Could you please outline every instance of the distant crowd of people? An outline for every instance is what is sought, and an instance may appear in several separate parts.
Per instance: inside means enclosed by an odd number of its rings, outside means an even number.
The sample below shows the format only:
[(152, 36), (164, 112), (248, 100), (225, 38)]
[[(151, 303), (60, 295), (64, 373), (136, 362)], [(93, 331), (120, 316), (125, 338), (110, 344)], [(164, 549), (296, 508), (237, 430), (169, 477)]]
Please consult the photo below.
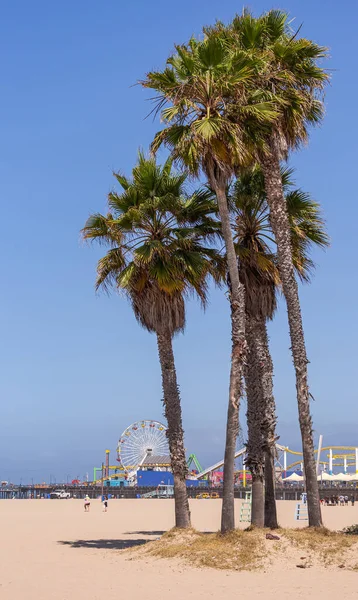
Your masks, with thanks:
[(351, 505), (354, 506), (355, 500), (355, 496), (351, 494), (350, 500), (348, 496), (349, 495), (342, 496), (344, 495), (335, 495), (337, 496), (333, 496), (322, 498), (321, 500), (321, 504), (328, 506), (348, 506), (349, 502), (349, 500), (351, 501)]

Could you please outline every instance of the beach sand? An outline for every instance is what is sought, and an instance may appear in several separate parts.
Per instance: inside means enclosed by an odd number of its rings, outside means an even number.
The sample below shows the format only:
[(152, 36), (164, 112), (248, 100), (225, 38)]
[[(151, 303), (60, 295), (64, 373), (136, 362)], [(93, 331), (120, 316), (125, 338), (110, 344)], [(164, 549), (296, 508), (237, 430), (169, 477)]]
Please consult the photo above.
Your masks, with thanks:
[[(84, 513), (82, 500), (5, 500), (0, 502), (0, 598), (18, 600), (112, 600), (120, 598), (154, 600), (167, 597), (172, 600), (212, 598), (230, 600), (245, 597), (251, 600), (297, 600), (307, 594), (313, 599), (335, 600), (339, 598), (346, 600), (358, 598), (358, 572), (317, 567), (301, 570), (294, 564), (285, 564), (284, 560), (269, 572), (236, 572), (194, 568), (174, 560), (161, 560), (144, 555), (139, 561), (132, 553), (123, 552), (123, 549), (144, 543), (149, 539), (154, 539), (173, 526), (174, 506), (172, 500), (110, 500), (108, 513), (103, 513), (99, 500), (92, 501), (90, 513)], [(217, 500), (191, 500), (192, 526), (203, 531), (215, 531), (219, 528), (221, 502)], [(358, 522), (358, 504), (354, 507), (322, 507), (325, 526), (335, 530)], [(278, 505), (280, 525), (294, 527), (298, 524), (294, 520), (295, 502), (281, 501)], [(236, 512), (239, 517), (239, 501), (237, 501)]]

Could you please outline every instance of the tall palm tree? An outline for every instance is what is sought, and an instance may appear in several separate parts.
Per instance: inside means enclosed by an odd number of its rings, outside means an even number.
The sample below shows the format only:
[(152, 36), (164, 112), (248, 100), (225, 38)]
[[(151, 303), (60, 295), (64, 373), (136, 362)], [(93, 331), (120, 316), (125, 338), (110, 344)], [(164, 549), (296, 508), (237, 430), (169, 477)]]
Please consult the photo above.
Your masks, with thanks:
[[(276, 308), (276, 288), (279, 284), (279, 279), (274, 252), (272, 234), (267, 218), (267, 205), (265, 197), (262, 174), (258, 167), (241, 174), (234, 184), (231, 199), (236, 248), (240, 264), (240, 278), (245, 288), (246, 307), (246, 336), (248, 351), (245, 372), (248, 435), (246, 461), (252, 477), (252, 502), (251, 521), (254, 526), (263, 527), (265, 523), (264, 512), (264, 501), (269, 500), (274, 482), (273, 476), (269, 482), (269, 464), (265, 465), (266, 455), (274, 467), (275, 430), (276, 418), (273, 391), (273, 367), (269, 350), (266, 324), (267, 320), (272, 318)], [(270, 502), (270, 508), (276, 512), (276, 505), (275, 500)], [(264, 492), (264, 477), (267, 484)]]
[[(163, 144), (169, 149), (173, 159), (197, 177), (203, 172), (217, 198), (231, 284), (230, 302), (231, 306), (232, 350), (224, 467), (224, 481), (221, 529), (223, 533), (234, 529), (234, 457), (239, 424), (238, 417), (239, 404), (242, 393), (242, 381), (246, 350), (245, 331), (245, 307), (244, 290), (239, 278), (237, 260), (232, 235), (226, 191), (231, 178), (238, 166), (252, 160), (244, 142), (239, 118), (234, 121), (227, 113), (225, 98), (235, 94), (236, 99), (240, 95), (242, 119), (254, 118), (261, 122), (271, 122), (276, 115), (268, 102), (263, 102), (257, 93), (247, 85), (254, 73), (251, 59), (240, 52), (235, 54), (217, 39), (211, 38), (201, 42), (191, 39), (188, 45), (176, 46), (174, 55), (168, 59), (166, 68), (162, 71), (148, 73), (142, 84), (158, 93), (155, 111), (160, 112), (165, 126), (155, 137), (152, 148), (155, 152)], [(236, 110), (236, 118), (240, 112)]]
[[(186, 485), (187, 470), (185, 452), (181, 405), (172, 344), (173, 336), (185, 328), (185, 300), (188, 295), (195, 293), (205, 306), (206, 301), (208, 278), (211, 274), (217, 282), (223, 269), (223, 261), (215, 250), (206, 247), (203, 243), (204, 237), (215, 234), (218, 225), (205, 216), (213, 210), (210, 206), (210, 192), (201, 189), (190, 196), (185, 195), (184, 187), (187, 176), (173, 173), (171, 161), (167, 161), (163, 167), (158, 166), (153, 158), (148, 159), (140, 153), (130, 181), (120, 173), (115, 175), (123, 190), (121, 194), (110, 193), (108, 199), (109, 211), (108, 215), (94, 214), (88, 219), (82, 233), (85, 240), (95, 240), (109, 248), (108, 253), (98, 261), (96, 288), (102, 287), (107, 290), (113, 287), (122, 290), (131, 303), (136, 319), (147, 330), (156, 334), (162, 377), (164, 411), (168, 426), (168, 438), (174, 482), (175, 504), (175, 523), (178, 528), (190, 527), (190, 516)], [(189, 228), (186, 224), (188, 219), (193, 223)]]
[[(276, 437), (275, 428), (276, 420), (273, 390), (273, 366), (268, 344), (267, 321), (273, 317), (276, 307), (276, 296), (281, 284), (277, 266), (276, 245), (270, 222), (263, 172), (258, 166), (240, 175), (235, 184), (230, 197), (233, 213), (236, 248), (240, 261), (240, 277), (245, 287), (246, 305), (246, 335), (248, 346), (248, 354), (245, 374), (247, 401), (248, 438), (246, 463), (252, 474), (252, 524), (259, 526), (277, 527), (277, 519), (274, 484), (275, 443)], [(308, 194), (299, 189), (294, 189), (292, 169), (281, 169), (281, 176), (290, 227), (291, 244), (295, 271), (300, 279), (308, 281), (314, 265), (308, 254), (312, 246), (327, 247), (329, 242), (319, 206)], [(263, 486), (265, 476), (265, 495)], [(265, 511), (263, 504), (265, 497)]]
[[(264, 175), (267, 200), (270, 210), (270, 220), (277, 244), (278, 266), (287, 307), (292, 353), (296, 376), (296, 384), (299, 418), (302, 441), (307, 493), (309, 522), (310, 526), (320, 526), (322, 522), (315, 466), (307, 367), (308, 363), (297, 284), (293, 264), (289, 222), (280, 173), (280, 163), (292, 149), (296, 149), (308, 140), (308, 127), (320, 122), (323, 115), (322, 92), (328, 77), (326, 72), (318, 65), (318, 61), (326, 56), (326, 49), (305, 38), (299, 38), (290, 28), (287, 13), (277, 10), (272, 10), (255, 19), (247, 10), (235, 18), (229, 27), (219, 24), (205, 30), (208, 37), (219, 38), (226, 47), (230, 46), (234, 55), (242, 51), (256, 67), (256, 90), (261, 97), (272, 102), (278, 116), (271, 124), (266, 121), (261, 123), (251, 117), (245, 125), (248, 137), (256, 148), (256, 156), (261, 165)], [(234, 122), (242, 122), (241, 100), (242, 92), (241, 87), (233, 97), (229, 108)], [(235, 102), (239, 107), (235, 117)]]

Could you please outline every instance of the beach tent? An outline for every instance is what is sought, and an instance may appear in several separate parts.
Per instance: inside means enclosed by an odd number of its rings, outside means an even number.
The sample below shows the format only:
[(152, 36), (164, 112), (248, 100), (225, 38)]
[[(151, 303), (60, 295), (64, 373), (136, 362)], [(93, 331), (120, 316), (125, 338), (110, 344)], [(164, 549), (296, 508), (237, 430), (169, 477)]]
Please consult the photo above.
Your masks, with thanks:
[(349, 482), (353, 480), (351, 475), (346, 473), (338, 473), (340, 474), (333, 475), (332, 478), (335, 481)]
[(334, 479), (334, 476), (329, 474), (325, 472), (323, 472), (317, 477), (318, 481), (336, 481), (338, 480)]
[(282, 479), (283, 482), (301, 482), (304, 480), (303, 476), (301, 476), (294, 472), (288, 477)]

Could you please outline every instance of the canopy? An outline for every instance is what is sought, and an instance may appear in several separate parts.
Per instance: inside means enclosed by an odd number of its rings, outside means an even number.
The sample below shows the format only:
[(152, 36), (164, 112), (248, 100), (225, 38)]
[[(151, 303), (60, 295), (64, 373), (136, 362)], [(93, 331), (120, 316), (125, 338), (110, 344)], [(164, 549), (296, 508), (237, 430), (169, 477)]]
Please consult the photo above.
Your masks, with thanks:
[(328, 473), (323, 471), (318, 477), (317, 476), (318, 481), (337, 481), (334, 477), (333, 475), (328, 474)]
[(301, 482), (304, 480), (303, 476), (301, 476), (294, 472), (288, 477), (282, 479), (283, 482)]
[(358, 473), (350, 473), (352, 474), (345, 473), (341, 473), (337, 475), (335, 475), (333, 476), (336, 481), (356, 482), (357, 480), (358, 482)]
[(341, 473), (333, 475), (332, 476), (332, 480), (336, 481), (340, 481), (347, 482), (353, 481), (352, 476), (352, 475), (345, 473)]

